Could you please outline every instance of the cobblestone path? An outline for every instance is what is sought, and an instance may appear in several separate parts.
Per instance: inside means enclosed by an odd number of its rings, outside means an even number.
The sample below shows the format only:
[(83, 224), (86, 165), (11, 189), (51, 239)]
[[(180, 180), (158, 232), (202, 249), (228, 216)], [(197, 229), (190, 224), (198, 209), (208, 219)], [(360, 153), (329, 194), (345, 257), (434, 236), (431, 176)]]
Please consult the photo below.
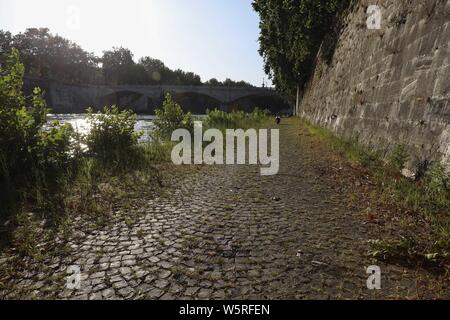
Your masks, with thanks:
[[(119, 211), (114, 214), (109, 225), (100, 229), (89, 227), (86, 222), (78, 221), (62, 255), (61, 250), (49, 249), (42, 263), (37, 266), (30, 260), (22, 261), (23, 267), (11, 271), (14, 258), (9, 252), (0, 255), (0, 283), (6, 284), (0, 291), (1, 298), (114, 299), (271, 299), (418, 298), (448, 297), (448, 280), (420, 269), (414, 270), (374, 261), (366, 255), (370, 239), (380, 238), (385, 231), (369, 223), (362, 212), (367, 204), (355, 205), (351, 198), (359, 187), (359, 183), (345, 188), (336, 181), (336, 175), (352, 169), (335, 161), (295, 120), (285, 120), (280, 127), (281, 166), (278, 176), (260, 177), (258, 166), (225, 166), (203, 167), (178, 175), (166, 192), (151, 199), (142, 199), (136, 218), (131, 223), (127, 217), (128, 213)], [(366, 267), (378, 263), (382, 272), (382, 290), (371, 291), (366, 288)], [(81, 267), (81, 286), (79, 290), (71, 290), (66, 287), (67, 267), (76, 264)], [(58, 247), (58, 238), (48, 243), (42, 243), (43, 247)]]

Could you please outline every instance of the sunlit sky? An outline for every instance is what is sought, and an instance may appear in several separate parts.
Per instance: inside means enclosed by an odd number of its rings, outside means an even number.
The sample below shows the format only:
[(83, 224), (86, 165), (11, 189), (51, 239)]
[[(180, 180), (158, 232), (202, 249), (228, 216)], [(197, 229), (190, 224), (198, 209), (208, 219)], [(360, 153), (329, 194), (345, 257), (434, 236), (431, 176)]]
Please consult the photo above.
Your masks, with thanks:
[(130, 49), (134, 54), (135, 61), (146, 55), (162, 60), (171, 69), (179, 68), (199, 74), (204, 82), (213, 77), (222, 81), (227, 77), (236, 80), (244, 80), (259, 86), (268, 77), (264, 74), (262, 59), (258, 53), (258, 16), (251, 7), (251, 0), (75, 0), (0, 0), (0, 29), (7, 30), (15, 34), (29, 27), (48, 27), (52, 33), (56, 33), (73, 41), (80, 45), (86, 50), (100, 56), (103, 50), (107, 50), (115, 46), (122, 46)]

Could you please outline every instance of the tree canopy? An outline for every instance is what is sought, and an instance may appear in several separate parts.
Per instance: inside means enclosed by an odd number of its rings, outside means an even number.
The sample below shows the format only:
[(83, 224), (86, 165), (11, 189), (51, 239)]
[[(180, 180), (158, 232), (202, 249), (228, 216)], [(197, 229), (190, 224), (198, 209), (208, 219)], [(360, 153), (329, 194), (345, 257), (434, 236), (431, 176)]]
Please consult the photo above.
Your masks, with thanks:
[(238, 87), (253, 87), (253, 85), (247, 82), (243, 81), (234, 81), (228, 78), (227, 78), (222, 82), (219, 81), (215, 78), (213, 78), (204, 83), (210, 86), (219, 86)]
[(96, 82), (101, 75), (98, 66), (99, 59), (92, 54), (85, 51), (78, 45), (57, 35), (50, 34), (47, 28), (32, 28), (13, 36), (8, 32), (0, 31), (0, 62), (5, 61), (7, 55), (12, 47), (16, 48), (19, 51), (21, 60), (25, 67), (26, 75), (41, 78), (54, 78), (62, 81), (79, 82)]
[(260, 48), (259, 52), (263, 58), (265, 71), (269, 76), (277, 89), (287, 94), (292, 94), (297, 85), (306, 82), (311, 72), (314, 60), (324, 38), (326, 34), (332, 30), (333, 19), (340, 8), (349, 1), (328, 0), (254, 0), (252, 4), (254, 9), (260, 15), (260, 34), (259, 38)]

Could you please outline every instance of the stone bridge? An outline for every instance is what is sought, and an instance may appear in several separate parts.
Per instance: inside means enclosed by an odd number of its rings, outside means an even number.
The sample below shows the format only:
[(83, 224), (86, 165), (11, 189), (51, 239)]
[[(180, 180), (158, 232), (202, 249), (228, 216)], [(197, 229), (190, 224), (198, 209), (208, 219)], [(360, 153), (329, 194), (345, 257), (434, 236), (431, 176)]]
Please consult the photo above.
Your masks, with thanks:
[(29, 89), (38, 85), (44, 90), (47, 101), (54, 113), (80, 113), (90, 106), (96, 109), (115, 104), (122, 108), (130, 108), (139, 113), (153, 113), (155, 108), (160, 107), (166, 93), (170, 93), (176, 101), (180, 103), (184, 108), (195, 113), (202, 113), (208, 108), (219, 108), (227, 111), (231, 109), (246, 109), (251, 110), (256, 107), (269, 109), (276, 111), (289, 109), (288, 105), (279, 97), (275, 91), (267, 88), (217, 87), (204, 86), (146, 85), (117, 85), (113, 86), (103, 85), (84, 85), (70, 84), (54, 81), (45, 80), (27, 79), (24, 86)]

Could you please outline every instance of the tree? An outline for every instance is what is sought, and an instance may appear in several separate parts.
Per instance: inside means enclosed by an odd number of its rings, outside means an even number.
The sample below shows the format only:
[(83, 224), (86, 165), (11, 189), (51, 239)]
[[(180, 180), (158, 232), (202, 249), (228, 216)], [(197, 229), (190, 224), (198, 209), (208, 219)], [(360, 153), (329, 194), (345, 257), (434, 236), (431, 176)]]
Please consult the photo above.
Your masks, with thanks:
[(185, 113), (179, 104), (174, 101), (169, 93), (167, 93), (161, 109), (155, 109), (156, 117), (153, 122), (155, 129), (156, 136), (161, 139), (165, 140), (169, 140), (174, 130), (182, 128), (192, 131), (193, 127), (193, 121), (192, 117), (191, 112)]
[(165, 84), (188, 85), (200, 85), (202, 84), (200, 76), (192, 72), (186, 72), (180, 69), (173, 71), (166, 66), (162, 61), (148, 57), (144, 57), (139, 60), (139, 65), (142, 65), (146, 71), (149, 77), (150, 84)]
[(278, 90), (288, 95), (293, 96), (297, 86), (306, 82), (311, 73), (314, 60), (324, 38), (326, 34), (332, 30), (332, 22), (338, 10), (346, 5), (349, 1), (327, 0), (253, 0), (253, 9), (260, 15), (260, 34), (259, 39), (260, 47), (259, 51), (264, 60), (264, 66), (265, 70)]
[(233, 87), (254, 87), (251, 84), (244, 81), (241, 81), (237, 82), (232, 80), (228, 78), (226, 78), (226, 79), (223, 83), (224, 86)]
[(223, 82), (221, 82), (214, 78), (213, 78), (204, 83), (206, 84), (206, 85), (219, 87), (219, 86), (238, 87), (254, 87), (253, 85), (247, 82), (243, 81), (239, 81), (237, 82), (232, 80), (228, 78)]
[(10, 32), (5, 32), (2, 30), (0, 30), (0, 64), (4, 64), (6, 61), (7, 53), (10, 52), (12, 44), (12, 36)]
[(197, 75), (192, 72), (185, 72), (182, 70), (178, 69), (174, 71), (174, 72), (176, 80), (176, 84), (183, 85), (202, 85), (201, 78)]
[(103, 52), (102, 61), (102, 65), (103, 73), (106, 83), (111, 84), (133, 84), (133, 76), (132, 71), (135, 64), (133, 60), (133, 56), (132, 52), (128, 49), (121, 47), (115, 47), (111, 50)]
[[(20, 33), (11, 38), (9, 47), (14, 47), (19, 50), (22, 61), (25, 66), (26, 74), (31, 77), (57, 79), (63, 81), (79, 83), (88, 83), (101, 81), (100, 71), (98, 67), (98, 58), (94, 55), (85, 51), (78, 45), (57, 35), (55, 36), (50, 33), (48, 28), (29, 28), (24, 33)], [(0, 34), (0, 41), (3, 42), (3, 38)]]
[(149, 80), (149, 84), (160, 84), (167, 83), (170, 77), (171, 70), (167, 67), (165, 65), (161, 60), (155, 59), (147, 56), (139, 59), (139, 64), (144, 68)]
[(204, 84), (211, 86), (219, 86), (222, 84), (215, 78), (213, 78), (209, 80)]

